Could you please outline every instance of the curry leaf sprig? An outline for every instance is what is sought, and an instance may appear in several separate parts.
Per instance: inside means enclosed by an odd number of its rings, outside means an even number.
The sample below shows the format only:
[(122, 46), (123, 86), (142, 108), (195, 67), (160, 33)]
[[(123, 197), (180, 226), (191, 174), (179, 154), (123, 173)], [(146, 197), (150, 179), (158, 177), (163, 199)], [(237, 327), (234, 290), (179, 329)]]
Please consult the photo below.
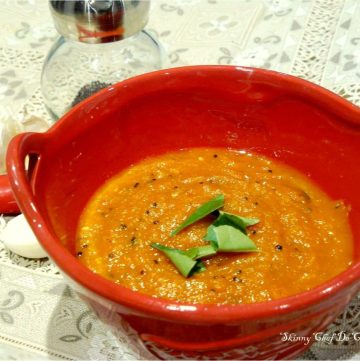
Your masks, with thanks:
[[(198, 249), (193, 248), (186, 251), (184, 251), (174, 248), (167, 247), (157, 243), (152, 243), (152, 247), (161, 251), (169, 258), (178, 270), (184, 277), (188, 277), (191, 274), (198, 272), (205, 271), (205, 265), (197, 258), (198, 254)], [(207, 254), (202, 254), (201, 257), (207, 256), (211, 254), (215, 254), (217, 252), (211, 248), (211, 252)]]
[(247, 235), (246, 228), (260, 222), (255, 218), (247, 218), (218, 210), (224, 206), (224, 195), (220, 194), (214, 198), (198, 207), (188, 218), (173, 231), (171, 232), (170, 236), (174, 236), (187, 227), (207, 216), (211, 214), (217, 213), (217, 217), (213, 223), (208, 227), (204, 240), (210, 243), (200, 247), (191, 248), (187, 250), (183, 250), (172, 248), (156, 243), (151, 244), (152, 247), (163, 252), (168, 257), (178, 270), (184, 277), (188, 277), (195, 273), (204, 271), (206, 269), (204, 264), (200, 259), (214, 255), (218, 252), (257, 252), (257, 247)]
[(172, 231), (170, 235), (173, 236), (177, 234), (185, 228), (194, 223), (205, 217), (215, 211), (224, 206), (224, 195), (220, 194), (214, 198), (198, 207), (190, 216), (173, 231)]

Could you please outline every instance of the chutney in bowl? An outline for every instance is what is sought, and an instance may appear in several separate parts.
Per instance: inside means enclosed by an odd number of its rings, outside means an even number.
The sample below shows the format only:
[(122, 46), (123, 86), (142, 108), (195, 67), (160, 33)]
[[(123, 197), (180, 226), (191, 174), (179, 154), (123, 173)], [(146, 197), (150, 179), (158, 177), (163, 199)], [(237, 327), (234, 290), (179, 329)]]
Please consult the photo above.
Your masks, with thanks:
[[(253, 154), (218, 148), (192, 148), (148, 158), (112, 177), (91, 198), (80, 218), (76, 240), (76, 255), (81, 262), (94, 272), (125, 287), (156, 297), (188, 303), (217, 304), (240, 304), (267, 301), (292, 295), (308, 290), (334, 277), (349, 267), (352, 261), (352, 239), (348, 219), (348, 208), (341, 200), (333, 201), (306, 177), (276, 161)], [(246, 231), (257, 247), (255, 252), (211, 252), (203, 257), (204, 271), (184, 277), (160, 251), (153, 248), (151, 244), (160, 243), (182, 251), (210, 244), (203, 238), (215, 216), (210, 214), (171, 237), (171, 231), (183, 220), (184, 215), (218, 194), (224, 195), (223, 211), (259, 220)]]
[[(291, 332), (308, 336), (325, 328), (343, 309), (360, 288), (359, 240), (360, 236), (359, 212), (360, 206), (360, 169), (356, 167), (360, 146), (360, 112), (358, 108), (325, 89), (291, 76), (259, 69), (225, 66), (196, 66), (161, 71), (136, 77), (109, 87), (80, 104), (67, 114), (45, 134), (22, 134), (13, 140), (8, 151), (8, 173), (18, 203), (44, 248), (76, 290), (90, 301), (99, 303), (120, 314), (137, 333), (150, 352), (161, 358), (226, 358), (257, 359), (293, 357), (308, 347), (300, 341), (288, 343), (281, 340), (280, 332)], [(353, 240), (353, 261), (351, 266), (336, 276), (306, 291), (285, 297), (253, 303), (209, 304), (186, 302), (151, 296), (130, 289), (94, 273), (82, 264), (76, 256), (76, 238), (80, 217), (86, 205), (97, 190), (118, 173), (148, 158), (192, 148), (231, 149), (265, 157), (290, 167), (308, 178), (334, 201), (341, 200), (346, 207)], [(30, 155), (30, 171), (24, 171), (24, 158)]]

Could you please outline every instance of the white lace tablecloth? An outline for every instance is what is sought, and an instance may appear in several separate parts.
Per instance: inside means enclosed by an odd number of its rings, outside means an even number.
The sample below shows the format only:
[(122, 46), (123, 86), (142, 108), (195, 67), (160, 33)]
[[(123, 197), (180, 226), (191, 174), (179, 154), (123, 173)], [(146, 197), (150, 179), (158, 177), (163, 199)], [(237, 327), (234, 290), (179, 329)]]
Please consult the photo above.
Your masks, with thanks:
[[(167, 55), (167, 67), (195, 64), (235, 64), (268, 68), (296, 75), (327, 87), (360, 106), (360, 0), (153, 0), (150, 19), (147, 29), (160, 40)], [(0, 243), (0, 359), (59, 359), (125, 360), (150, 358), (143, 352), (132, 348), (130, 341), (131, 337), (108, 327), (73, 292), (63, 281), (55, 266), (46, 259), (33, 261), (12, 254)], [(52, 123), (44, 108), (40, 91), (40, 74), (44, 57), (57, 35), (52, 25), (46, 0), (0, 0), (0, 132), (4, 131), (11, 119), (16, 129), (45, 129)], [(324, 340), (313, 345), (310, 351), (302, 355), (302, 359), (360, 359), (360, 343), (353, 340), (345, 342), (328, 342)], [(360, 331), (360, 298), (356, 298), (347, 309), (328, 330), (328, 335), (343, 331), (349, 334)], [(4, 139), (0, 149), (6, 145)]]

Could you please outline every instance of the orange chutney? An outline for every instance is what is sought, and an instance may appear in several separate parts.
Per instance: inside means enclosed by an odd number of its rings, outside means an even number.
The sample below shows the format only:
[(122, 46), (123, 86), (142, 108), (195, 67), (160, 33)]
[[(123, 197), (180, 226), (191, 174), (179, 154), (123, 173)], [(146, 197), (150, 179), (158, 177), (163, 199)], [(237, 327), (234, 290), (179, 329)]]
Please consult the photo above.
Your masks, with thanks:
[[(348, 222), (348, 210), (342, 201), (333, 201), (305, 176), (290, 167), (258, 155), (224, 149), (195, 148), (152, 157), (132, 166), (109, 180), (96, 192), (84, 210), (79, 222), (77, 238), (77, 255), (82, 263), (94, 272), (121, 285), (148, 295), (187, 303), (218, 304), (252, 303), (280, 298), (311, 289), (345, 270), (352, 262), (352, 237)], [(185, 229), (171, 238), (170, 233), (190, 214), (198, 207), (219, 194), (225, 194), (225, 211), (246, 217), (258, 218), (260, 223), (248, 228), (248, 234), (260, 252), (248, 253), (221, 253), (204, 260), (207, 270), (185, 279), (162, 252), (150, 247), (153, 242), (183, 250), (207, 244), (203, 239), (207, 228), (215, 218), (209, 216)]]

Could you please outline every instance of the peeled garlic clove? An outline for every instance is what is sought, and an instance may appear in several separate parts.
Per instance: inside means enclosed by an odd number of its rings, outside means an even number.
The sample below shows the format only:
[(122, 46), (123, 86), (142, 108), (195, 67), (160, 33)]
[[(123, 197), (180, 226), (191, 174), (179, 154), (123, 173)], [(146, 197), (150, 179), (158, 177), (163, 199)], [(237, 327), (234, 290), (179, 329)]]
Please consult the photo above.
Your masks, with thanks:
[(16, 217), (15, 217), (9, 221), (2, 232), (1, 231), (0, 237), (6, 247), (13, 252), (21, 256), (28, 258), (40, 258), (47, 257), (46, 253), (41, 246), (38, 241), (28, 223), (22, 214)]

